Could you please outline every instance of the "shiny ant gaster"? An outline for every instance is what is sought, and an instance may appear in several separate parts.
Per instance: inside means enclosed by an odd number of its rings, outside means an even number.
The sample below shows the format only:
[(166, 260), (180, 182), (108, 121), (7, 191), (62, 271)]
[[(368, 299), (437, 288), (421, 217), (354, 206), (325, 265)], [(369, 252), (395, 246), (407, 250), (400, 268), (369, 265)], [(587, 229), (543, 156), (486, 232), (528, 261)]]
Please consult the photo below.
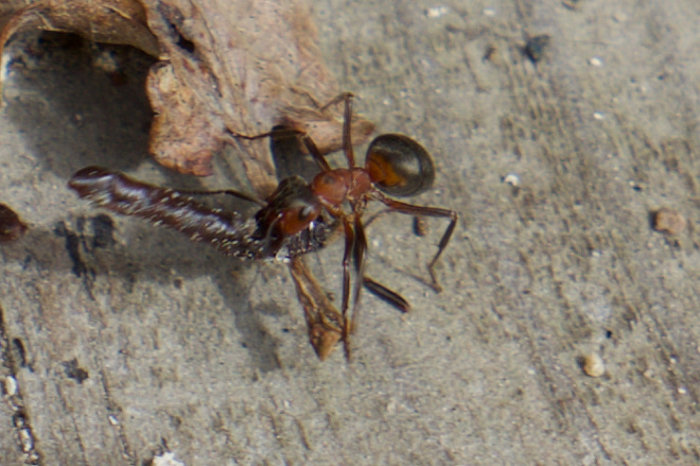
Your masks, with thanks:
[[(457, 218), (456, 212), (442, 208), (417, 206), (400, 202), (384, 195), (409, 196), (422, 192), (431, 187), (434, 179), (434, 166), (426, 150), (407, 136), (395, 134), (381, 135), (374, 139), (368, 148), (365, 167), (356, 167), (350, 135), (351, 109), (351, 94), (344, 94), (345, 111), (343, 133), (343, 149), (350, 168), (332, 169), (308, 135), (301, 135), (302, 140), (321, 170), (309, 185), (297, 176), (282, 181), (275, 192), (263, 203), (254, 197), (231, 190), (208, 192), (177, 191), (140, 182), (119, 173), (96, 167), (83, 168), (70, 179), (69, 186), (81, 196), (117, 213), (145, 218), (158, 225), (163, 224), (186, 234), (194, 241), (206, 242), (226, 254), (245, 259), (258, 259), (281, 256), (289, 259), (299, 298), (304, 308), (311, 342), (321, 360), (331, 352), (338, 340), (342, 340), (348, 358), (350, 334), (355, 330), (361, 285), (400, 309), (406, 311), (409, 305), (399, 295), (364, 275), (364, 257), (368, 245), (360, 216), (369, 200), (378, 200), (391, 209), (403, 213), (422, 216), (447, 217), (451, 220), (439, 243), (437, 252), (428, 265), (433, 288), (440, 290), (433, 268), (453, 234)], [(343, 289), (341, 313), (334, 308), (299, 256), (322, 247), (341, 224), (345, 235), (345, 250), (343, 258)], [(263, 205), (254, 217), (247, 219), (237, 212), (210, 208), (194, 200), (190, 194), (229, 194)], [(350, 299), (350, 262), (357, 276), (353, 288), (353, 312), (351, 318), (347, 316)], [(254, 136), (235, 135), (249, 139), (268, 137), (270, 133)], [(344, 211), (342, 205), (347, 202), (351, 209), (350, 214)], [(324, 211), (331, 215), (329, 220), (324, 217)]]

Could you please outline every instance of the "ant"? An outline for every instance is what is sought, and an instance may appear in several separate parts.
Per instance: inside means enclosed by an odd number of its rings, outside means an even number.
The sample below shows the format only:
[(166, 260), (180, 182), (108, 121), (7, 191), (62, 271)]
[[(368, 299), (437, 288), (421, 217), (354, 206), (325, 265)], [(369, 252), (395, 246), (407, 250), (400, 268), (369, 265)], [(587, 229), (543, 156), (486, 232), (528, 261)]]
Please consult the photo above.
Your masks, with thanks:
[[(343, 341), (346, 357), (350, 356), (349, 339), (355, 328), (361, 286), (406, 313), (410, 306), (400, 295), (364, 274), (364, 257), (368, 246), (361, 217), (368, 200), (378, 200), (394, 211), (412, 215), (450, 218), (450, 222), (439, 243), (438, 250), (428, 266), (433, 288), (441, 291), (433, 268), (447, 245), (456, 225), (457, 213), (443, 208), (418, 206), (397, 201), (385, 195), (412, 196), (432, 187), (435, 172), (432, 160), (425, 149), (407, 136), (396, 134), (380, 135), (372, 141), (367, 152), (365, 168), (355, 166), (350, 130), (352, 111), (352, 93), (339, 96), (345, 103), (343, 134), (343, 149), (350, 168), (332, 169), (309, 136), (303, 133), (300, 138), (322, 171), (309, 184), (296, 175), (282, 180), (273, 194), (263, 202), (254, 196), (232, 190), (206, 191), (178, 191), (137, 181), (121, 173), (98, 167), (87, 167), (77, 172), (68, 183), (80, 196), (117, 213), (145, 218), (156, 225), (165, 225), (189, 236), (191, 240), (208, 243), (224, 254), (247, 260), (274, 258), (288, 260), (299, 298), (303, 305), (311, 343), (320, 359), (325, 359), (339, 340)], [(341, 226), (345, 237), (345, 250), (343, 258), (343, 290), (341, 312), (337, 311), (300, 257), (307, 253), (322, 248)], [(192, 195), (228, 194), (262, 206), (252, 218), (245, 218), (241, 213), (209, 207), (196, 201)], [(351, 281), (351, 262), (357, 278), (353, 285), (353, 315), (348, 319)], [(247, 139), (268, 138), (273, 132), (255, 136), (235, 135)], [(351, 210), (347, 214), (342, 207), (347, 201)]]
[[(343, 93), (327, 105), (344, 100), (343, 151), (347, 160), (348, 168), (332, 168), (308, 134), (300, 134), (303, 143), (321, 171), (313, 179), (309, 185), (312, 195), (303, 199), (306, 205), (302, 208), (293, 212), (273, 211), (274, 221), (278, 220), (281, 235), (294, 235), (313, 222), (325, 211), (340, 222), (345, 236), (345, 248), (342, 263), (343, 268), (341, 312), (341, 336), (347, 357), (349, 358), (349, 337), (355, 331), (361, 285), (398, 307), (402, 309), (392, 291), (364, 276), (364, 260), (367, 248), (367, 241), (361, 217), (368, 202), (373, 199), (381, 202), (392, 211), (415, 216), (442, 217), (451, 219), (440, 240), (437, 251), (428, 265), (432, 288), (437, 292), (441, 291), (434, 269), (437, 262), (450, 240), (457, 223), (457, 211), (436, 207), (413, 205), (396, 200), (388, 196), (405, 197), (417, 195), (432, 187), (435, 175), (434, 164), (429, 154), (419, 143), (402, 134), (384, 134), (377, 137), (368, 145), (364, 167), (356, 165), (351, 137), (352, 93)], [(352, 287), (353, 308), (352, 315), (348, 318), (351, 287), (351, 263), (357, 278)], [(273, 132), (252, 136), (238, 134), (234, 135), (246, 139), (257, 139), (277, 134)], [(347, 204), (351, 208), (349, 213), (342, 208)]]

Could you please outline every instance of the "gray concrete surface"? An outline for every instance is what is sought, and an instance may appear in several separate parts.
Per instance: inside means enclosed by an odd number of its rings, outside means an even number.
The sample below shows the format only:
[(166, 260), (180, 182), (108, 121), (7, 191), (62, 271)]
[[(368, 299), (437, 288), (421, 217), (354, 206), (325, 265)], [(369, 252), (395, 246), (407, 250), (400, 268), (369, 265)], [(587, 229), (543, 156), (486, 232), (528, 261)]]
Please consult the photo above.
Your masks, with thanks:
[[(122, 50), (128, 82), (118, 85), (91, 61), (101, 53), (79, 45), (38, 43), (30, 36), (13, 48), (0, 116), (0, 201), (12, 205), (32, 227), (21, 241), (0, 246), (1, 375), (6, 387), (0, 407), (0, 456), (3, 464), (20, 464), (33, 454), (44, 464), (143, 464), (168, 451), (185, 464), (692, 464), (700, 462), (698, 405), (700, 373), (700, 241), (698, 225), (700, 157), (700, 5), (695, 0), (663, 1), (419, 2), (326, 0), (315, 6), (325, 55), (345, 87), (362, 97), (357, 106), (383, 130), (409, 133), (431, 150), (438, 168), (436, 187), (417, 201), (458, 209), (460, 225), (439, 269), (445, 291), (437, 296), (425, 284), (425, 265), (444, 226), (430, 220), (428, 238), (414, 237), (409, 218), (382, 216), (370, 226), (369, 272), (410, 298), (415, 309), (404, 317), (369, 295), (365, 296), (353, 363), (347, 364), (340, 353), (320, 364), (307, 343), (303, 317), (284, 265), (238, 263), (138, 220), (113, 217), (113, 230), (64, 186), (76, 169), (97, 162), (164, 185), (183, 187), (246, 186), (223, 159), (213, 179), (195, 180), (169, 173), (146, 158), (149, 111), (142, 89), (145, 58)], [(339, 244), (309, 259), (331, 292), (339, 293)], [(686, 216), (687, 228), (673, 237), (651, 230), (649, 214), (666, 205)], [(522, 54), (525, 39), (542, 33), (552, 37), (537, 65)], [(584, 355), (598, 353), (606, 365), (603, 377), (588, 377), (581, 368)], [(502, 181), (508, 174), (519, 177), (518, 188)]]

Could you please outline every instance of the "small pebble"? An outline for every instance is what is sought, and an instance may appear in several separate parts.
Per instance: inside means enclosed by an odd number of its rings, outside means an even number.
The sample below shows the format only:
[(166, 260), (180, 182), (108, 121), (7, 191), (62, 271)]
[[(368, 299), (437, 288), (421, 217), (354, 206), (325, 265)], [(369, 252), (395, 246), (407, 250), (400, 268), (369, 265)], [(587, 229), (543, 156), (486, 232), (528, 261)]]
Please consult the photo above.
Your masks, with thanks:
[(11, 376), (7, 376), (5, 379), (4, 387), (5, 395), (9, 396), (13, 396), (17, 394), (17, 383), (15, 378)]
[(32, 436), (29, 429), (24, 429), (19, 430), (19, 436), (22, 450), (25, 454), (29, 452), (34, 448)]
[(597, 353), (592, 353), (585, 356), (583, 362), (583, 369), (586, 374), (591, 377), (598, 377), (602, 376), (605, 372), (605, 367), (604, 363), (602, 359)]
[(177, 459), (174, 453), (170, 452), (164, 452), (164, 453), (153, 458), (151, 464), (154, 466), (183, 466), (186, 464)]
[(444, 15), (448, 12), (448, 8), (445, 6), (439, 6), (435, 7), (432, 7), (427, 9), (426, 14), (429, 18), (438, 18)]
[(527, 41), (523, 51), (528, 58), (534, 63), (536, 63), (541, 60), (550, 41), (551, 37), (546, 34), (542, 34), (536, 36), (530, 37)]
[(662, 207), (662, 208), (653, 213), (653, 226), (654, 230), (672, 235), (676, 235), (683, 231), (686, 225), (686, 219), (676, 210), (666, 207)]
[(597, 57), (593, 57), (589, 59), (589, 63), (591, 66), (598, 67), (602, 67), (603, 65), (603, 63), (601, 59)]
[(513, 173), (509, 173), (503, 178), (503, 182), (510, 185), (515, 187), (519, 186), (520, 182), (520, 179), (518, 175)]

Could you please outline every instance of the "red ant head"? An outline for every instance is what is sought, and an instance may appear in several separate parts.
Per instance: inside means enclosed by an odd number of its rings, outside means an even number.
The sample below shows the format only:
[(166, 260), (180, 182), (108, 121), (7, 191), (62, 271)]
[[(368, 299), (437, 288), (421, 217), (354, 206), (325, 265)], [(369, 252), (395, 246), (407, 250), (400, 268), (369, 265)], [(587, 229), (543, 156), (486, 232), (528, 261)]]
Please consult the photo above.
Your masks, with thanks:
[(320, 215), (321, 205), (304, 180), (296, 175), (282, 180), (277, 189), (267, 200), (268, 204), (256, 214), (256, 219), (266, 230), (273, 228), (279, 236), (293, 236), (307, 227)]
[(277, 226), (280, 233), (286, 236), (291, 236), (296, 234), (308, 227), (320, 214), (321, 210), (321, 206), (318, 202), (312, 201), (307, 201), (306, 199), (298, 198), (292, 203), (281, 213), (281, 217)]
[(428, 153), (422, 146), (412, 139), (404, 135), (398, 134), (385, 134), (379, 136), (372, 141), (367, 152), (365, 166), (377, 188), (389, 195), (400, 197), (416, 195), (430, 188), (434, 182), (435, 172), (433, 161)]

